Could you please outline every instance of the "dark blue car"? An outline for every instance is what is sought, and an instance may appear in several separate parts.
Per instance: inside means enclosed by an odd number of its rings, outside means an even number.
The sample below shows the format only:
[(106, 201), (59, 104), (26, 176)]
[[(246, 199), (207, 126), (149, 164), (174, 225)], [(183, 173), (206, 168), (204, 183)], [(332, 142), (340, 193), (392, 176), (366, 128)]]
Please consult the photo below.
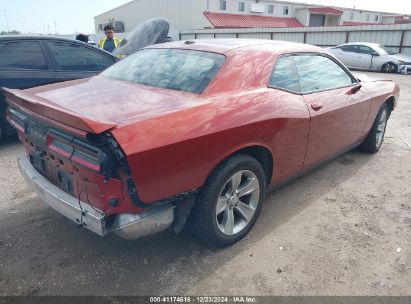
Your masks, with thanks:
[[(88, 77), (92, 76), (108, 67), (117, 61), (118, 59), (109, 53), (79, 41), (47, 36), (4, 36), (0, 38), (0, 87), (4, 87), (16, 89), (24, 89), (47, 84)], [(7, 122), (5, 118), (5, 114), (6, 104), (4, 100), (4, 96), (0, 92), (0, 141), (15, 132)]]

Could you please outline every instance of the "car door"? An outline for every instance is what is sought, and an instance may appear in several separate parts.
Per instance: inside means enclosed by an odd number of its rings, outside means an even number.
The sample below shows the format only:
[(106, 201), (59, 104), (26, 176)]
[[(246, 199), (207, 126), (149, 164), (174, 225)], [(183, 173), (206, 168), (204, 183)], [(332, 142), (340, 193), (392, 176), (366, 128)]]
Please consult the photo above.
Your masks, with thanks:
[(364, 45), (358, 45), (357, 50), (357, 52), (355, 60), (355, 67), (359, 69), (365, 70), (369, 70), (371, 68), (372, 58), (372, 56), (376, 52), (369, 47)]
[(53, 82), (52, 69), (52, 65), (45, 54), (44, 48), (42, 44), (39, 40), (20, 40), (15, 41), (10, 41), (0, 42), (0, 86), (11, 88), (23, 89), (50, 83)]
[(361, 90), (361, 86), (348, 70), (347, 70), (327, 55), (315, 53), (310, 54), (304, 53), (294, 55), (294, 59), (298, 73), (301, 91), (303, 97), (308, 107), (311, 116), (310, 129), (306, 155), (304, 163), (304, 169), (308, 169), (323, 161), (327, 160), (352, 147), (361, 139), (371, 103), (369, 95)]
[(46, 44), (53, 61), (56, 67), (56, 76), (61, 79), (61, 81), (77, 79), (89, 77), (94, 75), (105, 69), (115, 63), (116, 58), (96, 48), (79, 43), (62, 41), (47, 41)]
[(337, 47), (333, 49), (332, 54), (337, 58), (345, 65), (350, 68), (354, 68), (355, 66), (356, 59), (357, 53), (357, 45), (342, 45), (344, 46)]
[[(18, 39), (16, 40), (8, 40), (0, 42), (0, 87), (5, 87), (15, 89), (24, 89), (47, 84), (52, 83), (56, 81), (53, 76), (53, 68), (51, 63), (47, 57), (43, 44), (39, 40), (33, 39)], [(4, 100), (4, 96), (0, 92), (0, 126), (2, 135), (15, 133), (9, 124), (6, 123), (4, 115), (7, 105)]]
[(297, 73), (292, 55), (282, 55), (277, 59), (271, 74), (268, 86), (269, 88), (269, 96), (268, 100), (271, 107), (266, 110), (270, 115), (274, 116), (274, 121), (270, 123), (270, 129), (274, 127), (279, 130), (272, 138), (271, 147), (276, 160), (274, 169), (276, 173), (273, 178), (272, 183), (275, 184), (288, 177), (296, 175), (300, 172), (303, 165), (307, 146), (307, 142), (309, 133), (310, 117), (306, 104), (300, 92), (299, 82)]

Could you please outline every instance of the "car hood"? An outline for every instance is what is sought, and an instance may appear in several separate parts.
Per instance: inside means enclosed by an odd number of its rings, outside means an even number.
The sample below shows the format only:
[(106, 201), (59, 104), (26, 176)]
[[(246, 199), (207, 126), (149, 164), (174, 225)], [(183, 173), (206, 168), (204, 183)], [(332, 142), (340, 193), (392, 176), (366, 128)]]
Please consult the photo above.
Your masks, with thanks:
[(22, 91), (5, 89), (8, 101), (12, 103), (20, 103), (19, 105), (32, 111), (76, 128), (89, 132), (98, 133), (118, 126), (122, 126), (136, 122), (202, 105), (205, 102), (199, 102), (197, 94), (176, 91), (152, 87), (110, 79), (104, 76), (96, 76), (90, 78), (43, 86)]
[(403, 61), (406, 63), (411, 64), (411, 56), (410, 56), (403, 54), (399, 53), (399, 54), (390, 55), (390, 58), (392, 58), (396, 60)]

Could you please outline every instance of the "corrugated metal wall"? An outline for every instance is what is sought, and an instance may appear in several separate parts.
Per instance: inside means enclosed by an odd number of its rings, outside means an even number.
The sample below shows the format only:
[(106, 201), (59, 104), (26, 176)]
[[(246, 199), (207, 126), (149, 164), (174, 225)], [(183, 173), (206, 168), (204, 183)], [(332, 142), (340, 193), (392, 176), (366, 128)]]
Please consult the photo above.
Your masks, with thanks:
[(324, 45), (336, 45), (340, 44), (345, 43), (346, 39), (346, 33), (344, 32), (315, 32), (307, 34), (306, 39), (306, 43), (310, 44), (323, 46)]
[(203, 13), (206, 9), (206, 1), (190, 0), (155, 0), (140, 0), (127, 3), (114, 9), (94, 17), (95, 29), (97, 34), (99, 24), (103, 24), (108, 23), (111, 18), (117, 21), (123, 21), (125, 25), (125, 31), (129, 32), (135, 28), (136, 26), (149, 19), (157, 17), (164, 17), (170, 21), (171, 31), (175, 30), (179, 31), (184, 28), (203, 28), (211, 25), (203, 15)]
[(272, 28), (232, 29), (214, 29), (192, 30), (184, 30), (180, 32), (180, 39), (185, 40), (185, 39), (218, 38), (245, 38), (270, 39), (288, 41), (312, 44), (322, 46), (333, 46), (347, 42), (373, 42), (382, 44), (387, 46), (391, 49), (398, 52), (401, 46), (401, 52), (405, 54), (411, 55), (411, 24), (399, 24), (395, 25), (340, 26), (332, 27), (317, 27), (295, 28)]

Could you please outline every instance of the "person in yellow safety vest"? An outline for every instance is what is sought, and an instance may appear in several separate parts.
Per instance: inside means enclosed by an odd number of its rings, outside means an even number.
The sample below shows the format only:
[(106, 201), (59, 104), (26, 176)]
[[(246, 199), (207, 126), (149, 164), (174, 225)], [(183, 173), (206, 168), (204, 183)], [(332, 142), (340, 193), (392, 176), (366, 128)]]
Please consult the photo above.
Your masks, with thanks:
[(104, 27), (104, 29), (106, 37), (105, 39), (100, 39), (98, 40), (98, 44), (99, 48), (103, 49), (111, 53), (113, 50), (119, 46), (122, 40), (114, 37), (114, 27), (109, 24)]

